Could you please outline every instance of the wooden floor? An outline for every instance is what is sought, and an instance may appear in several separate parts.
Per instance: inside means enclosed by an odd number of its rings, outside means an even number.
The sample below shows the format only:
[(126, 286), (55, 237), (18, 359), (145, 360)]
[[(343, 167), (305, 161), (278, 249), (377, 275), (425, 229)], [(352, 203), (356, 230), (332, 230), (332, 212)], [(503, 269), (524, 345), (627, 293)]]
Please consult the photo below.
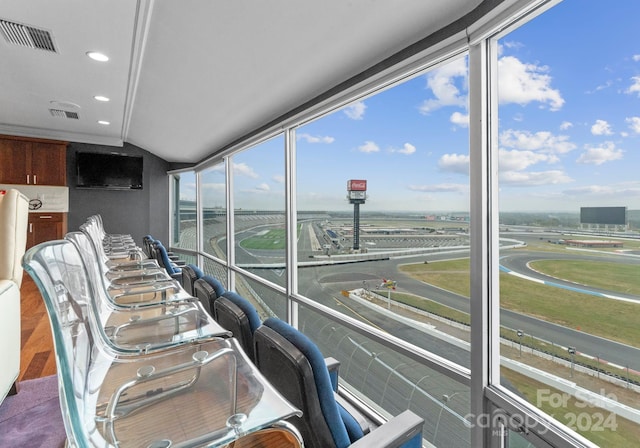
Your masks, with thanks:
[(25, 271), (21, 287), (21, 347), (20, 374), (18, 381), (45, 377), (56, 373), (56, 364), (50, 325), (47, 312), (41, 294), (31, 278)]

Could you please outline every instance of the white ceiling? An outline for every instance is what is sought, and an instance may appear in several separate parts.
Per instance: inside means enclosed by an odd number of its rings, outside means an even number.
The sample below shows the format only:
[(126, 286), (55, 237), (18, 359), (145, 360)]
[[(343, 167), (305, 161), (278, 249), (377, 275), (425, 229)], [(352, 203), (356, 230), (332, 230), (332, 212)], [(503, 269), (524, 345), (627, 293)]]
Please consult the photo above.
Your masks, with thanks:
[[(2, 0), (0, 19), (50, 31), (58, 53), (11, 44), (0, 33), (0, 133), (119, 146), (127, 141), (171, 162), (197, 162), (230, 143), (462, 17), (478, 6), (483, 0), (271, 0), (267, 1), (245, 0)], [(78, 120), (51, 116), (49, 108), (78, 112)], [(94, 62), (85, 55), (95, 49), (111, 57), (107, 63)], [(92, 99), (97, 94), (111, 98), (105, 103)], [(109, 120), (110, 126), (99, 125), (97, 120)]]

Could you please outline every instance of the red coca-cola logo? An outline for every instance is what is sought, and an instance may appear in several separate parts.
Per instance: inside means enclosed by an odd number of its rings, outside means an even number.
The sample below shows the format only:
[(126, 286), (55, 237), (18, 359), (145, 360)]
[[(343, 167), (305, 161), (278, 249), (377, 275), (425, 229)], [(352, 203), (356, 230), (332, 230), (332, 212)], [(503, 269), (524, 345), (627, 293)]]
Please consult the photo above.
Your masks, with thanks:
[(365, 180), (349, 180), (348, 183), (348, 191), (366, 191), (367, 187), (367, 181)]

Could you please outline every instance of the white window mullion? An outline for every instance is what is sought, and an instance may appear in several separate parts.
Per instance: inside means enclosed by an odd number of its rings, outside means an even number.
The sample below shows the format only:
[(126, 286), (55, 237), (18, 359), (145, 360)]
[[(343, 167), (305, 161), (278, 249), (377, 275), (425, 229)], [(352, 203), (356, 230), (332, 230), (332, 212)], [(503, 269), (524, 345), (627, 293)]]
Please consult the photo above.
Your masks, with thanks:
[[(196, 250), (199, 254), (203, 252), (203, 214), (202, 193), (202, 171), (195, 171), (196, 189)], [(200, 266), (202, 266), (202, 260), (198, 260)]]
[(287, 293), (287, 319), (293, 326), (297, 327), (298, 321), (298, 307), (297, 303), (291, 300), (292, 294), (296, 294), (298, 290), (297, 273), (297, 267), (298, 263), (297, 254), (297, 218), (295, 157), (296, 153), (295, 141), (295, 129), (286, 129), (284, 134), (285, 140), (285, 214), (287, 234), (286, 261), (287, 283), (286, 287)]
[[(498, 290), (497, 277), (497, 247), (497, 197), (495, 187), (497, 172), (497, 161), (493, 156), (493, 146), (494, 124), (497, 120), (492, 103), (492, 85), (495, 81), (490, 72), (491, 44), (484, 39), (470, 47), (469, 58), (470, 150), (470, 217), (471, 252), (470, 257), (471, 281), (471, 414), (477, 417), (490, 415), (490, 408), (484, 394), (486, 388), (499, 373), (499, 297), (494, 293)], [(492, 429), (477, 425), (472, 428), (471, 437), (471, 447), (488, 447), (492, 445)]]
[[(224, 157), (225, 166), (226, 204), (226, 222), (227, 236), (226, 240), (227, 248), (227, 260), (228, 266), (235, 265), (235, 249), (234, 202), (233, 197), (234, 193), (233, 186), (234, 175), (233, 170), (233, 156)], [(227, 268), (227, 278), (228, 290), (235, 291), (235, 278), (232, 270)]]

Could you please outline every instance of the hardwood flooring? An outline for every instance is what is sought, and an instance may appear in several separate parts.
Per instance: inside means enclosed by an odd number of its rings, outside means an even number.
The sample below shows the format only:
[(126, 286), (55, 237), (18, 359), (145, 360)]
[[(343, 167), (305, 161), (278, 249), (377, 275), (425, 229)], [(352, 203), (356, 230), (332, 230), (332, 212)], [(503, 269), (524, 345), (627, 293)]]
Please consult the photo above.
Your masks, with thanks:
[(25, 271), (21, 287), (21, 352), (19, 381), (44, 377), (56, 374), (56, 363), (51, 330), (48, 315), (40, 292), (31, 278)]

